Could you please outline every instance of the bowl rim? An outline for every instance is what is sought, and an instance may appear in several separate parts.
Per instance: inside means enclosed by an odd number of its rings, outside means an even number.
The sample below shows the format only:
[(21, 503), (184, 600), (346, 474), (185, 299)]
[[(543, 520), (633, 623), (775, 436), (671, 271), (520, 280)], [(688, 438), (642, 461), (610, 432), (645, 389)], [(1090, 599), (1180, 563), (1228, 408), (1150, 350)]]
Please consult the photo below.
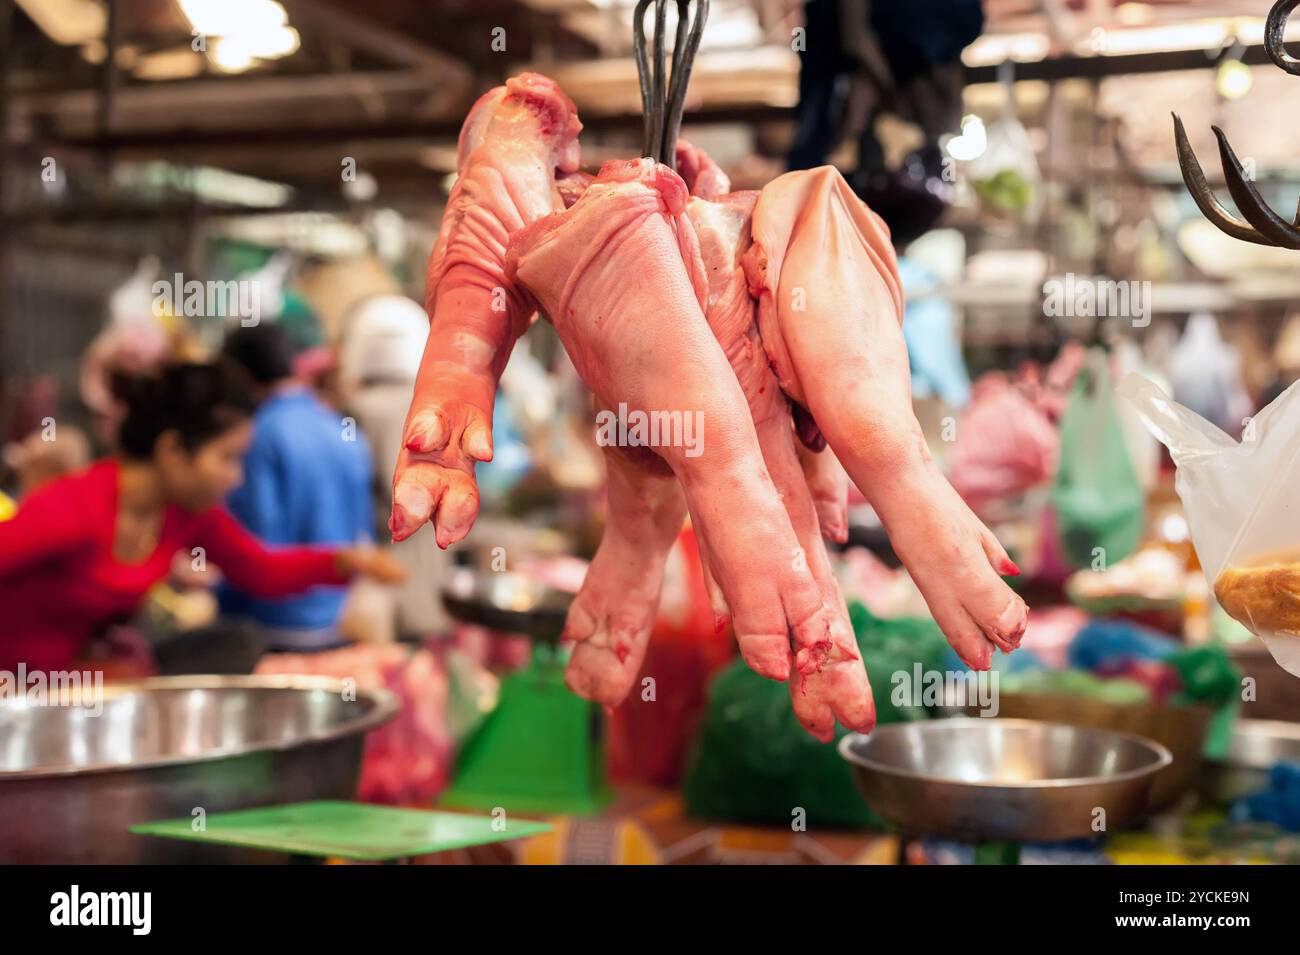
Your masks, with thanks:
[(1108, 776), (1087, 776), (1027, 781), (968, 781), (898, 768), (867, 758), (853, 750), (854, 740), (868, 738), (871, 734), (847, 733), (836, 746), (840, 756), (854, 766), (893, 777), (940, 785), (986, 789), (1052, 789), (1127, 782), (1153, 775), (1173, 764), (1173, 757), (1169, 749), (1157, 741), (1135, 734), (1117, 731), (1078, 727), (1069, 724), (1019, 718), (953, 717), (916, 722), (886, 724), (875, 728), (871, 732), (897, 727), (923, 727), (957, 723), (966, 725), (996, 721), (1005, 724), (1078, 730), (1121, 738), (1137, 744), (1156, 759), (1150, 765)]
[(1219, 768), (1237, 771), (1268, 771), (1275, 762), (1262, 763), (1242, 759), (1239, 752), (1234, 752), (1239, 741), (1247, 739), (1274, 742), (1283, 741), (1292, 743), (1300, 742), (1300, 723), (1278, 719), (1238, 718), (1233, 725), (1228, 751), (1223, 757), (1212, 760), (1207, 759), (1207, 763)]
[[(366, 713), (346, 720), (326, 731), (304, 735), (294, 740), (216, 748), (194, 755), (175, 755), (128, 763), (104, 762), (78, 766), (39, 766), (21, 770), (0, 770), (0, 782), (121, 772), (130, 772), (229, 759), (257, 752), (282, 752), (358, 734), (363, 735), (391, 720), (401, 708), (398, 696), (387, 689), (356, 689), (356, 702), (366, 701), (372, 704)], [(259, 689), (302, 691), (322, 691), (341, 694), (345, 688), (343, 681), (332, 677), (300, 675), (178, 675), (105, 683), (105, 699), (156, 690)], [(8, 703), (0, 702), (0, 712), (9, 707)]]

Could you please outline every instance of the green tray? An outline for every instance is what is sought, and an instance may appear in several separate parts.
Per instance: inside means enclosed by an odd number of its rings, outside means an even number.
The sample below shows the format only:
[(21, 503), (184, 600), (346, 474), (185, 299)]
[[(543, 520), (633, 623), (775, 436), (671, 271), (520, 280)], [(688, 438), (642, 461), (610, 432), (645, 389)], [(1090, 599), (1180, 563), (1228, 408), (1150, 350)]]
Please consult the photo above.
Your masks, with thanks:
[(333, 857), (359, 861), (384, 861), (513, 840), (552, 830), (551, 824), (505, 818), (494, 830), (492, 817), (371, 805), (344, 801), (315, 801), (208, 815), (205, 830), (195, 831), (190, 817), (133, 825), (130, 831), (136, 834), (253, 848), (304, 856)]

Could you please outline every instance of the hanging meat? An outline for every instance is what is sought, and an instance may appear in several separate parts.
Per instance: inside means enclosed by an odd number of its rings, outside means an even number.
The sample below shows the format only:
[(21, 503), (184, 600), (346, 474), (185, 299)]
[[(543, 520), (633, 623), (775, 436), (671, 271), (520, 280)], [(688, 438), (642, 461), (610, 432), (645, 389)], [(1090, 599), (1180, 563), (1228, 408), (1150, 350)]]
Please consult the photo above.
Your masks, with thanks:
[(430, 327), (394, 477), (391, 531), (398, 542), (432, 521), (439, 545), (444, 548), (466, 536), (478, 513), (478, 493), (474, 478), (475, 463), (492, 459), (491, 423), (496, 388), (514, 344), (536, 315), (535, 304), (506, 280), (503, 269), (506, 245), (513, 232), (566, 205), (556, 178), (579, 173), (579, 121), (574, 106), (552, 79), (526, 72), (479, 98), (467, 117), (458, 140), (458, 178), (452, 191), (428, 268), (426, 305)]
[(1018, 646), (1026, 623), (1027, 608), (999, 576), (1018, 572), (995, 537), (968, 508), (934, 463), (912, 410), (908, 358), (901, 329), (902, 291), (887, 228), (857, 197), (833, 167), (784, 174), (761, 190), (752, 221), (753, 244), (743, 259), (751, 290), (759, 302), (759, 323), (763, 344), (785, 394), (809, 413), (831, 449), (881, 519), (893, 547), (915, 581), (936, 620), (962, 660), (976, 669), (988, 668), (994, 646), (1007, 652)]
[(393, 533), (399, 539), (432, 522), (441, 547), (463, 538), (477, 514), (474, 462), (490, 460), (493, 393), (512, 346), (539, 310), (552, 322), (574, 366), (606, 415), (698, 425), (694, 441), (681, 441), (681, 429), (642, 440), (605, 442), (609, 515), (606, 532), (570, 610), (564, 636), (574, 647), (565, 680), (577, 694), (613, 706), (627, 697), (640, 670), (657, 610), (667, 555), (687, 515), (697, 533), (706, 580), (720, 625), (729, 618), (745, 661), (764, 677), (789, 681), (793, 709), (810, 734), (829, 741), (837, 723), (865, 731), (875, 720), (869, 685), (823, 539), (845, 540), (850, 478), (876, 510), (949, 642), (972, 668), (988, 668), (993, 649), (1014, 650), (1024, 629), (1026, 608), (998, 575), (1017, 572), (1000, 545), (954, 492), (931, 459), (911, 409), (907, 354), (901, 331), (902, 292), (887, 229), (830, 167), (782, 176), (759, 192), (732, 193), (726, 175), (703, 151), (676, 137), (686, 80), (703, 18), (692, 23), (680, 22), (670, 76), (658, 22), (653, 62), (637, 48), (647, 120), (643, 158), (606, 163), (595, 177), (580, 169), (577, 112), (552, 80), (527, 73), (481, 97), (464, 123), (458, 151), (459, 174), (428, 269), (430, 333), (394, 478)]
[(551, 320), (580, 376), (605, 407), (627, 407), (629, 414), (699, 422), (704, 442), (698, 453), (667, 439), (653, 447), (681, 483), (709, 572), (727, 602), (740, 651), (753, 669), (775, 680), (815, 674), (853, 643), (852, 632), (837, 603), (827, 601), (808, 571), (807, 560), (764, 461), (744, 392), (704, 316), (708, 284), (695, 230), (685, 211), (688, 195), (684, 182), (667, 167), (648, 159), (608, 162), (574, 207), (525, 227), (511, 238), (506, 274), (532, 293)]

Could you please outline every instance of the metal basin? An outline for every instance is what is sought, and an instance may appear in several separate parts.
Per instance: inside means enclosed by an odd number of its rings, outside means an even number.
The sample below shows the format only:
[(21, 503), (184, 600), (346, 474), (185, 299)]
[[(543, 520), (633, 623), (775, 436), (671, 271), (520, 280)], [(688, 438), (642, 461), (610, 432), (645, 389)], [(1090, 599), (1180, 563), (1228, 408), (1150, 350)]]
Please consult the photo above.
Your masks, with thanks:
[(1284, 721), (1243, 719), (1234, 724), (1226, 760), (1207, 766), (1201, 792), (1213, 802), (1227, 804), (1268, 789), (1270, 769), (1279, 762), (1300, 763), (1300, 723)]
[(840, 753), (851, 764), (859, 790), (873, 809), (907, 836), (925, 835), (974, 843), (994, 841), (1030, 842), (1053, 841), (1097, 835), (1098, 809), (1105, 809), (1105, 831), (1114, 832), (1142, 818), (1147, 811), (1153, 776), (1172, 762), (1168, 749), (1152, 741), (1127, 734), (1026, 720), (959, 718), (879, 726), (868, 735), (850, 734), (839, 742)]
[(457, 619), (497, 630), (525, 634), (538, 639), (555, 641), (562, 631), (573, 595), (547, 586), (529, 577), (513, 572), (476, 571), (462, 568), (451, 573), (442, 589), (443, 603), (449, 613)]
[(386, 691), (357, 691), (346, 699), (344, 683), (323, 677), (194, 676), (162, 678), (105, 686), (101, 712), (78, 706), (27, 706), (0, 702), (0, 863), (98, 863), (272, 861), (261, 854), (132, 835), (128, 826), (142, 822), (313, 799), (354, 798), (366, 733), (391, 719), (399, 709), (396, 697)]
[(998, 697), (999, 717), (1049, 722), (1130, 734), (1154, 741), (1167, 748), (1173, 757), (1172, 764), (1158, 773), (1152, 784), (1150, 811), (1157, 813), (1174, 806), (1195, 783), (1202, 766), (1205, 743), (1214, 710), (1204, 706), (1157, 706), (1149, 704), (1115, 704), (1084, 696), (1050, 693), (1004, 693)]

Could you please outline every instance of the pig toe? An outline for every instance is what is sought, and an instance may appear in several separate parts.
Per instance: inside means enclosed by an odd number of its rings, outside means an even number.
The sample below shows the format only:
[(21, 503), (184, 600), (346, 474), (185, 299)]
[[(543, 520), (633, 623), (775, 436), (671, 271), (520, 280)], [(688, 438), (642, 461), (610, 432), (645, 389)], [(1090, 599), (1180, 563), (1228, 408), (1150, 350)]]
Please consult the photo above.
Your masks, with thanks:
[(787, 680), (790, 675), (790, 652), (788, 636), (785, 632), (773, 633), (765, 633), (746, 631), (739, 620), (736, 620), (736, 637), (742, 656), (749, 667), (763, 677), (780, 682)]

